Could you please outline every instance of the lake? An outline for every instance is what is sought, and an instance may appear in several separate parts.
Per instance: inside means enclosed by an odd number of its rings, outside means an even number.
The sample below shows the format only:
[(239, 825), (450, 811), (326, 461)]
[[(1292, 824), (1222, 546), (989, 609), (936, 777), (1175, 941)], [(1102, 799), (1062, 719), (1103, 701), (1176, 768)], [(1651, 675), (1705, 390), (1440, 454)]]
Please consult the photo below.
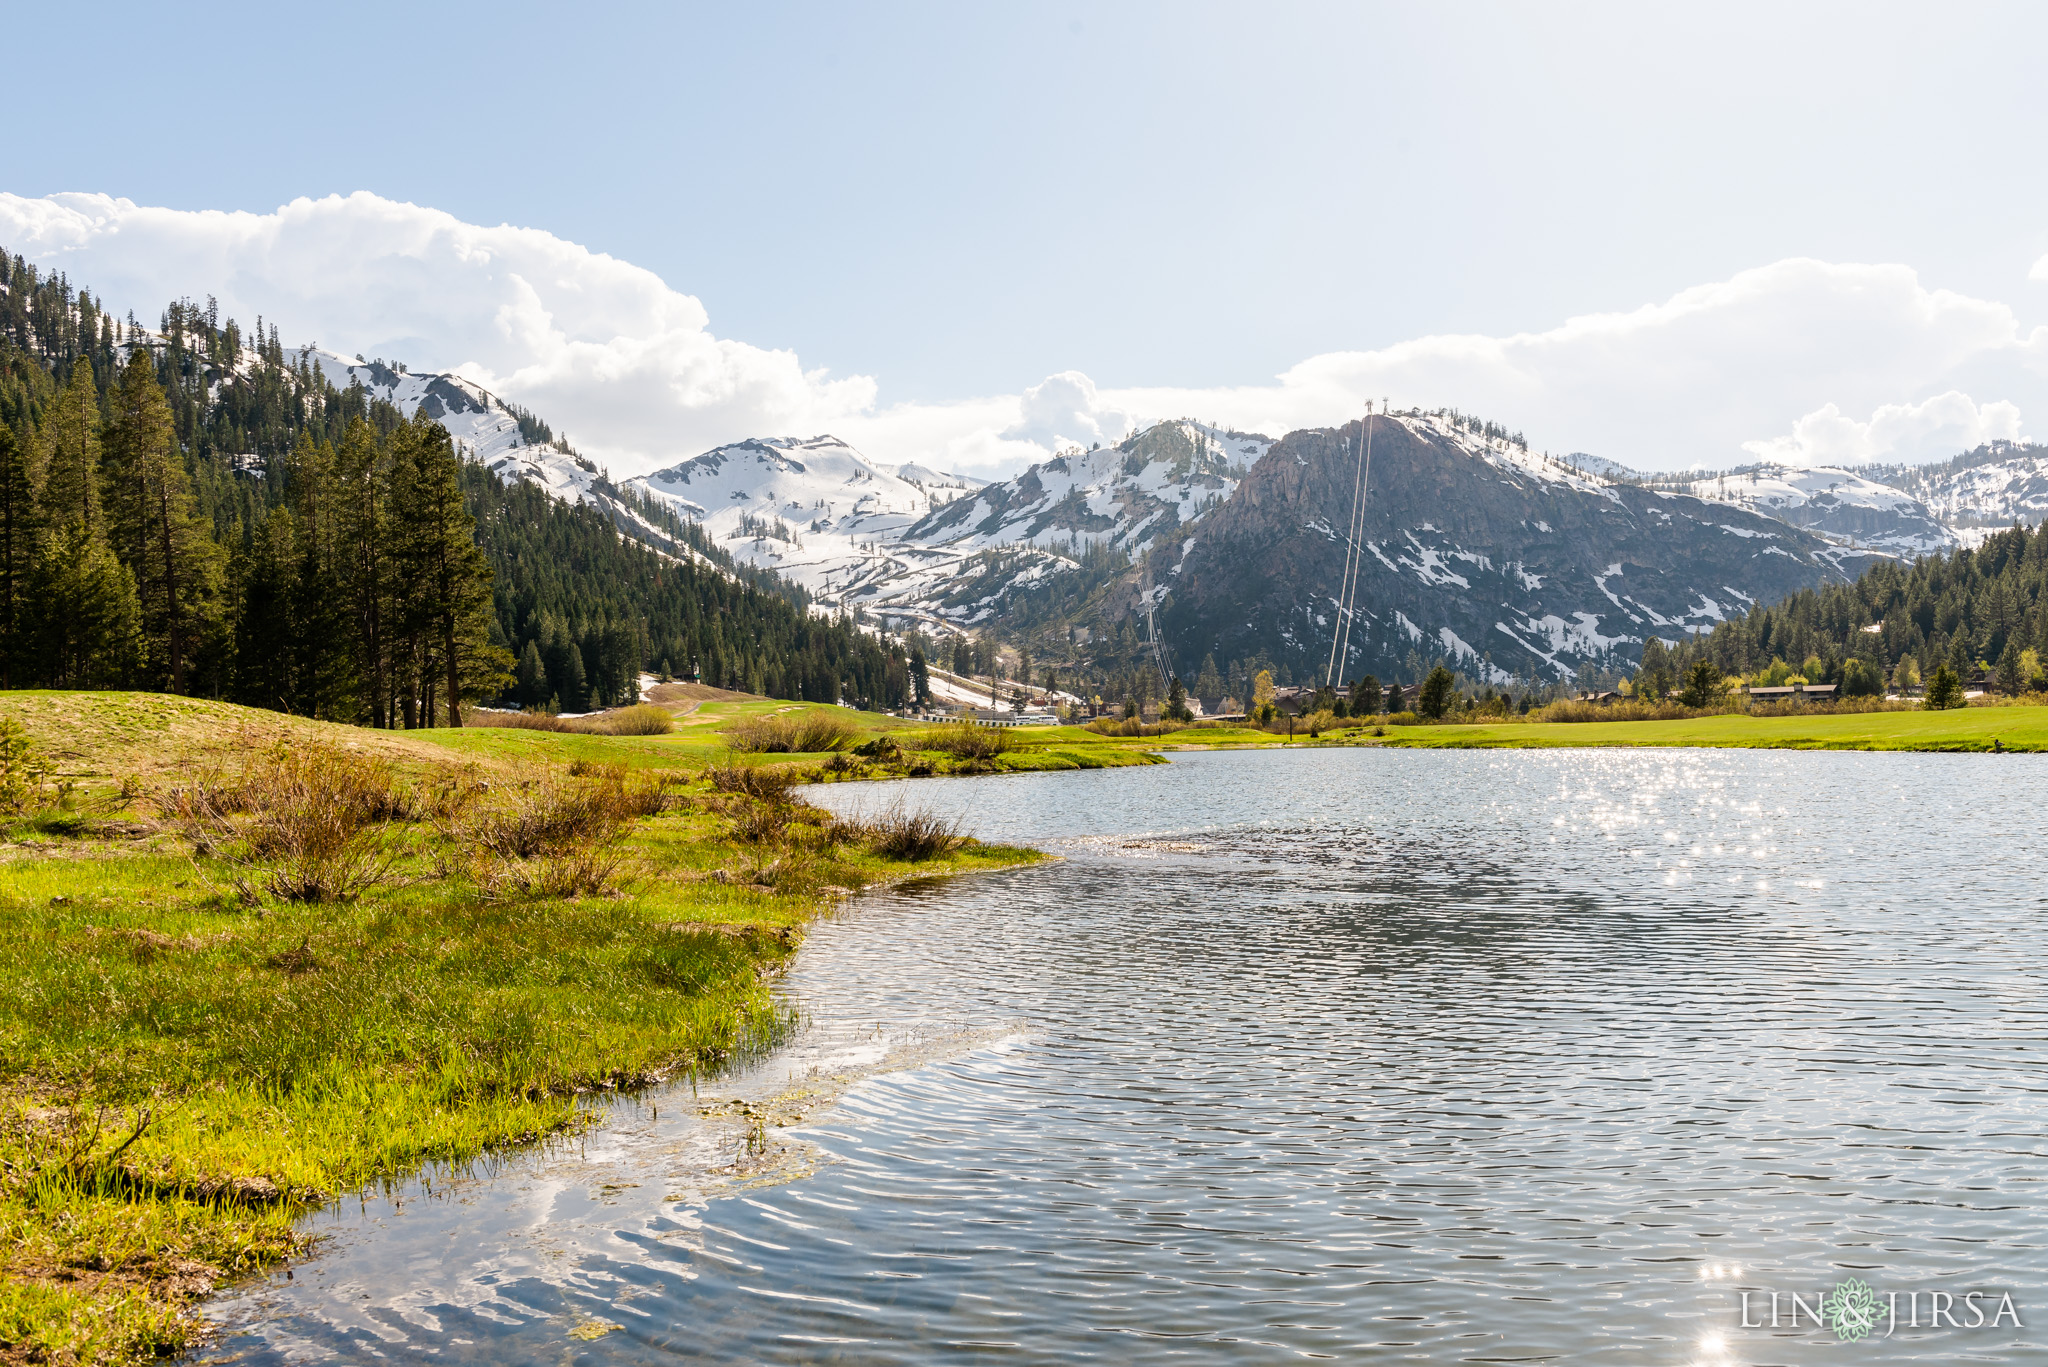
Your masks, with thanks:
[[(216, 1304), (228, 1332), (205, 1356), (266, 1363), (380, 1355), (491, 1363), (1287, 1362), (1320, 1358), (1448, 1363), (2040, 1362), (2048, 1342), (2048, 918), (2034, 805), (2048, 770), (2031, 757), (1692, 751), (1416, 752), (1334, 749), (1187, 754), (1157, 768), (817, 789), (837, 809), (935, 805), (984, 837), (1041, 845), (1060, 863), (871, 893), (815, 926), (786, 981), (797, 1037), (729, 1077), (615, 1103), (610, 1125), (578, 1142), (423, 1177), (314, 1217), (327, 1251)], [(806, 1100), (752, 1168), (734, 1150), (744, 1120), (701, 1115), (712, 1097), (766, 1100), (828, 1074), (838, 1101)]]

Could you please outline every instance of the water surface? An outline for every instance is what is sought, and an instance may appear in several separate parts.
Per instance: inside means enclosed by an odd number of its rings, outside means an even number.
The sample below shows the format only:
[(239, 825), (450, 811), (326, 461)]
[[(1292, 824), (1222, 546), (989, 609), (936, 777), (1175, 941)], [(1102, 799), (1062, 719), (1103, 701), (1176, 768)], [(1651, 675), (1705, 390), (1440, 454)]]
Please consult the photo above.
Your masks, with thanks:
[[(483, 1362), (1280, 1362), (1319, 1358), (1455, 1363), (2029, 1362), (2048, 1357), (2048, 1191), (2048, 949), (2032, 801), (2048, 774), (2032, 757), (1683, 751), (1325, 752), (1186, 755), (1168, 767), (820, 790), (831, 805), (943, 804), (984, 836), (1053, 848), (1062, 863), (872, 894), (815, 928), (788, 981), (809, 1033), (721, 1091), (765, 1096), (816, 1067), (857, 1074), (912, 1041), (930, 1062), (868, 1077), (779, 1139), (777, 1180), (705, 1182), (733, 1135), (696, 1114), (687, 1088), (626, 1105), (583, 1145), (438, 1178), (325, 1214), (329, 1252), (222, 1305), (229, 1354), (250, 1362), (386, 1355)], [(1909, 1329), (1849, 1349), (1813, 1325), (1743, 1328), (1739, 1292), (1766, 1316), (1770, 1291), (1815, 1297), (1852, 1275), (1887, 1293), (2010, 1293), (2025, 1327)]]

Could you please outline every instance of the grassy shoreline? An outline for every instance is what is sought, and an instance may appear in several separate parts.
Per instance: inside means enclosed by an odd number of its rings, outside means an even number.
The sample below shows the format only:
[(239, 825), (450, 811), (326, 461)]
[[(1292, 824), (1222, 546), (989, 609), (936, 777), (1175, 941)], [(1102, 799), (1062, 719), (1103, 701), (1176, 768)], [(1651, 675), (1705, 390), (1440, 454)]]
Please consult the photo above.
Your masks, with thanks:
[[(2048, 706), (1661, 721), (1344, 728), (1311, 740), (1244, 728), (1195, 728), (1152, 737), (1107, 737), (1076, 727), (1015, 729), (987, 756), (928, 750), (902, 719), (856, 713), (833, 751), (734, 755), (735, 728), (819, 709), (753, 698), (693, 703), (672, 735), (616, 736), (486, 727), (387, 734), (153, 693), (0, 692), (0, 722), (16, 723), (51, 762), (44, 809), (7, 820), (0, 850), (0, 907), (16, 951), (0, 969), (0, 1363), (134, 1360), (187, 1345), (197, 1331), (190, 1307), (220, 1280), (304, 1250), (294, 1222), (305, 1209), (365, 1183), (583, 1124), (579, 1096), (705, 1068), (781, 1028), (769, 987), (811, 918), (838, 896), (902, 877), (1007, 868), (1038, 858), (1034, 851), (966, 843), (892, 859), (876, 834), (776, 797), (791, 782), (1059, 771), (1158, 763), (1166, 751), (1335, 745), (1446, 748), (1680, 746), (1969, 751), (2048, 751)], [(464, 788), (488, 802), (600, 782), (658, 786), (660, 812), (630, 821), (603, 855), (604, 872), (579, 896), (490, 882), (462, 847), (473, 831), (423, 798), (376, 837), (391, 876), (351, 900), (304, 901), (262, 892), (249, 857), (166, 815), (163, 794), (221, 784), (255, 757), (309, 754), (376, 768), (414, 796)]]
[[(1037, 859), (1034, 851), (943, 840), (882, 853), (890, 836), (778, 798), (778, 777), (707, 765), (710, 741), (511, 731), (375, 733), (201, 701), (140, 694), (5, 693), (0, 708), (51, 760), (66, 801), (9, 821), (0, 851), (0, 906), (14, 951), (0, 967), (0, 1362), (129, 1361), (186, 1346), (198, 1330), (190, 1307), (220, 1280), (301, 1251), (297, 1214), (364, 1183), (582, 1124), (579, 1096), (706, 1068), (783, 1027), (769, 988), (812, 916), (849, 891), (905, 877), (1008, 868)], [(267, 890), (280, 855), (259, 857), (250, 808), (220, 801), (256, 765), (291, 773), (362, 766), (386, 777), (404, 813), (369, 824), (355, 838), (387, 877), (350, 900), (296, 901)], [(481, 844), (547, 806), (622, 791), (658, 810), (561, 855), (480, 863)], [(218, 831), (170, 816), (171, 794), (213, 793)], [(581, 884), (578, 896), (548, 890), (562, 867)]]
[(1460, 724), (1391, 728), (1377, 743), (1409, 748), (1690, 747), (1941, 752), (2048, 751), (2048, 706), (1993, 706), (1928, 712), (1919, 710), (1761, 717), (1731, 714), (1662, 721)]

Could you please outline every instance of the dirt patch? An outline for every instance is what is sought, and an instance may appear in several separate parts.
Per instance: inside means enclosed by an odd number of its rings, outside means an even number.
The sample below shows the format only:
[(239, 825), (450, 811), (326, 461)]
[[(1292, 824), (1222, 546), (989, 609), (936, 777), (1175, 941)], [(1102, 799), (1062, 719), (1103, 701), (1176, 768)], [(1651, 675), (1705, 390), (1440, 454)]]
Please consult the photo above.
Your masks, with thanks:
[(647, 701), (667, 706), (683, 703), (699, 704), (704, 702), (749, 701), (760, 700), (761, 695), (717, 688), (706, 685), (679, 682), (654, 685), (643, 693)]

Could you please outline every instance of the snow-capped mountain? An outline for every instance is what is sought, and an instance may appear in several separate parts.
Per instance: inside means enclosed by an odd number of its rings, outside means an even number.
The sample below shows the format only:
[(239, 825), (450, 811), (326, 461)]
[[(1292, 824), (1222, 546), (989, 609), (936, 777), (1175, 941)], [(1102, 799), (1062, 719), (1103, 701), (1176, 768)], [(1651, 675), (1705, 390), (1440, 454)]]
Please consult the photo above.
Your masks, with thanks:
[(1884, 467), (1860, 472), (1912, 494), (1965, 544), (1979, 545), (1987, 534), (2020, 522), (2035, 524), (2048, 517), (2048, 446), (2000, 441), (1982, 446), (1944, 462), (1918, 466)]
[(1094, 550), (1134, 556), (1227, 497), (1249, 464), (1272, 443), (1266, 438), (1178, 422), (1158, 424), (1109, 449), (1064, 452), (1010, 480), (988, 483), (915, 465), (890, 466), (869, 459), (835, 437), (757, 439), (731, 444), (659, 471), (621, 482), (698, 521), (735, 558), (786, 576), (831, 606), (859, 608), (894, 624), (944, 628), (977, 625), (999, 612), (1008, 599), (1078, 567), (1078, 558)]
[(1350, 533), (1361, 425), (1293, 432), (1270, 448), (1222, 506), (1159, 544), (1148, 566), (1134, 567), (1105, 609), (1152, 616), (1182, 668), (1212, 654), (1219, 664), (1261, 657), (1288, 664), (1301, 677), (1321, 676), (1342, 621), (1352, 622), (1340, 675), (1414, 676), (1419, 661), (1446, 659), (1482, 681), (1570, 678), (1585, 664), (1611, 669), (1631, 663), (1650, 634), (1672, 641), (1801, 588), (1853, 576), (1869, 558), (1764, 514), (1588, 470), (1583, 462), (1541, 455), (1440, 414), (1374, 416), (1372, 473), (1356, 543)]
[(1093, 542), (1136, 556), (1163, 534), (1192, 521), (1227, 498), (1245, 472), (1272, 444), (1270, 437), (1219, 430), (1193, 421), (1156, 423), (1113, 447), (1087, 451), (1071, 448), (1013, 478), (949, 502), (910, 529), (908, 539), (958, 548), (1025, 545), (1076, 552)]
[(772, 570), (824, 596), (871, 569), (879, 555), (932, 508), (930, 493), (829, 435), (809, 438), (755, 439), (723, 446), (670, 467), (625, 481), (626, 486), (648, 493), (682, 515), (701, 523), (714, 540), (738, 559)]
[[(594, 503), (626, 534), (687, 556), (636, 504), (641, 494), (693, 521), (738, 561), (778, 573), (810, 591), (823, 609), (858, 608), (886, 626), (960, 631), (1017, 621), (1016, 605), (1048, 592), (1106, 620), (1151, 607), (1185, 651), (1200, 619), (1242, 620), (1211, 642), (1219, 652), (1315, 653), (1327, 649), (1329, 555), (1343, 544), (1344, 470), (1356, 470), (1358, 428), (1290, 434), (1284, 441), (1182, 421), (1154, 424), (1111, 448), (1066, 450), (1010, 479), (988, 482), (913, 463), (878, 463), (831, 435), (740, 441), (616, 483), (514, 406), (455, 374), (419, 373), (318, 351), (308, 356), (335, 382), (444, 423), (461, 449), (506, 480), (527, 480), (561, 500)], [(1355, 638), (1385, 662), (1404, 649), (1460, 660), (1477, 676), (1565, 675), (1584, 662), (1619, 662), (1651, 631), (1670, 638), (1797, 587), (1849, 573), (1870, 553), (1910, 556), (1972, 544), (1997, 527), (2048, 516), (2048, 448), (1998, 444), (1935, 466), (1854, 470), (1759, 466), (1718, 474), (1647, 476), (1594, 456), (1548, 457), (1450, 416), (1412, 413), (1377, 421), (1373, 514), (1401, 523), (1368, 527)]]
[(1683, 490), (1702, 499), (1746, 508), (1815, 532), (1840, 544), (1909, 557), (1951, 549), (1960, 543), (1956, 532), (1916, 497), (1902, 489), (1844, 469), (1761, 465), (1686, 482)]
[(986, 486), (988, 481), (958, 474), (938, 471), (916, 462), (908, 462), (896, 466), (878, 465), (900, 478), (925, 490), (937, 505)]

